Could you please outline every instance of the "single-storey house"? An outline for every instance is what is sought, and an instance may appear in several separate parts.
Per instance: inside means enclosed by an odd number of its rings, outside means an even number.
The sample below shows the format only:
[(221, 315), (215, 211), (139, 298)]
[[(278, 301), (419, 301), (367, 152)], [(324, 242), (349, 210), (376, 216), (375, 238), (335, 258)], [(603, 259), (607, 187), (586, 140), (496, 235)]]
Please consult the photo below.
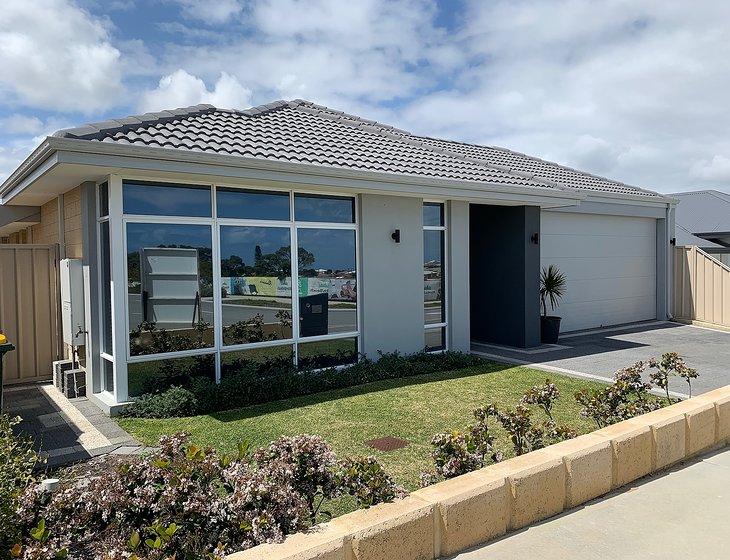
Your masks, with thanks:
[[(557, 265), (567, 278), (567, 293), (555, 313), (563, 317), (563, 332), (667, 318), (670, 277), (670, 242), (674, 235), (672, 198), (502, 148), (476, 145), (422, 136), (301, 100), (275, 102), (245, 110), (229, 110), (203, 105), (100, 122), (57, 132), (47, 139), (0, 185), (0, 233), (7, 247), (22, 248), (23, 244), (58, 245), (62, 263), (62, 315), (84, 300), (63, 337), (76, 347), (86, 372), (87, 394), (107, 411), (156, 386), (156, 380), (184, 368), (219, 380), (236, 359), (289, 358), (304, 366), (333, 366), (390, 351), (469, 351), (472, 341), (521, 347), (540, 345), (539, 275), (542, 266)], [(31, 334), (21, 305), (12, 313), (0, 311), (0, 328), (21, 345)], [(0, 272), (0, 285), (22, 287), (26, 280), (17, 261)]]

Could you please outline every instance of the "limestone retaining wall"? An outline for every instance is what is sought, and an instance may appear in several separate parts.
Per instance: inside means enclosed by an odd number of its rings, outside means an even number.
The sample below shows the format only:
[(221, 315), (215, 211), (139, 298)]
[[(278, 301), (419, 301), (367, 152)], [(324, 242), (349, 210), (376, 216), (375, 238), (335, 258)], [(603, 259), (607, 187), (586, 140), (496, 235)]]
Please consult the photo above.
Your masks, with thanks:
[(267, 544), (227, 556), (232, 560), (353, 560), (430, 559), (451, 555), (574, 507), (649, 474), (706, 451), (730, 442), (730, 385), (722, 388), (676, 404), (519, 457), (514, 458), (414, 492), (405, 499), (350, 513), (318, 526), (308, 533), (291, 535), (282, 544)]

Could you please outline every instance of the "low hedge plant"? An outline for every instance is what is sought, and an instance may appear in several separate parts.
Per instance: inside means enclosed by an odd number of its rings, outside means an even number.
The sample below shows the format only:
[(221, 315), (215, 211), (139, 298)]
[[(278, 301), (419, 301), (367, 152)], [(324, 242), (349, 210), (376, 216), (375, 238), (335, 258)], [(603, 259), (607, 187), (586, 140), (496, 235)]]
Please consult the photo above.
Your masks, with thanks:
[(124, 409), (120, 415), (127, 417), (162, 418), (189, 416), (214, 412), (296, 397), (378, 381), (459, 369), (480, 365), (484, 361), (477, 356), (460, 352), (447, 352), (438, 354), (420, 353), (405, 355), (396, 352), (381, 354), (377, 362), (363, 357), (359, 362), (345, 368), (334, 368), (297, 370), (294, 365), (278, 359), (271, 362), (256, 363), (240, 361), (235, 364), (228, 364), (219, 384), (202, 377), (194, 378), (184, 387), (176, 386), (143, 395)]

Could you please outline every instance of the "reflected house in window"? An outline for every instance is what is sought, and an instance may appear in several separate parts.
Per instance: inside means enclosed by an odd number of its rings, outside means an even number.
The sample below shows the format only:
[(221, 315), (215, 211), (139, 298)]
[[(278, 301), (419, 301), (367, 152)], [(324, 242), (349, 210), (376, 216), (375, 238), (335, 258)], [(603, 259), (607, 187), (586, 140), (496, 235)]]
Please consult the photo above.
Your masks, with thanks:
[(145, 247), (139, 250), (142, 321), (155, 323), (159, 328), (174, 329), (192, 327), (202, 320), (199, 269), (199, 259), (198, 250), (193, 248)]

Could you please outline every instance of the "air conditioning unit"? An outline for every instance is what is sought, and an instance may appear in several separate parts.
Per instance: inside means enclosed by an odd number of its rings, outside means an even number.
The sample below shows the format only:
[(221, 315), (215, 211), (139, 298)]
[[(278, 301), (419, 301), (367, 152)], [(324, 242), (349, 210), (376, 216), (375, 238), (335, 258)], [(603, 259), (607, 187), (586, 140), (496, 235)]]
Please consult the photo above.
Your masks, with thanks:
[(86, 344), (84, 302), (84, 286), (82, 261), (78, 259), (62, 259), (60, 263), (60, 284), (63, 342), (70, 346), (80, 346)]

